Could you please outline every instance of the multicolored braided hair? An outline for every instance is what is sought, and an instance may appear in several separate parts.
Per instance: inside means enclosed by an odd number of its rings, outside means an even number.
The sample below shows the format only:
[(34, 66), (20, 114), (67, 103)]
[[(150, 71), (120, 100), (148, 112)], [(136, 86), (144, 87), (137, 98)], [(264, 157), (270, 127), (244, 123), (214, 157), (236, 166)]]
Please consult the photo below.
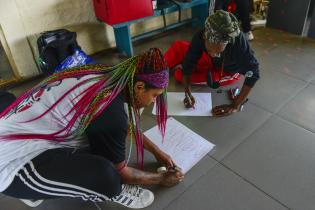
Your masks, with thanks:
[[(26, 123), (38, 120), (45, 115), (53, 110), (68, 95), (79, 87), (90, 83), (91, 85), (76, 97), (76, 102), (70, 110), (64, 117), (70, 116), (70, 119), (65, 127), (58, 132), (47, 134), (13, 134), (4, 136), (0, 136), (0, 138), (5, 140), (34, 139), (40, 139), (56, 141), (65, 141), (69, 138), (79, 137), (85, 130), (92, 120), (96, 118), (124, 89), (128, 99), (129, 125), (129, 132), (135, 135), (135, 141), (137, 149), (138, 163), (143, 164), (143, 140), (140, 128), (140, 115), (139, 110), (135, 105), (134, 83), (138, 81), (142, 81), (146, 84), (147, 88), (163, 88), (165, 92), (157, 97), (157, 122), (163, 138), (165, 134), (167, 115), (166, 87), (168, 86), (168, 69), (166, 63), (160, 50), (156, 48), (151, 48), (150, 50), (140, 55), (132, 57), (117, 65), (112, 67), (108, 67), (100, 64), (83, 66), (66, 70), (60, 73), (54, 74), (33, 88), (22, 95), (10, 106), (0, 114), (0, 119), (5, 119), (15, 112), (19, 105), (40, 91), (44, 91), (46, 87), (64, 79), (71, 78), (80, 78), (89, 75), (95, 75), (91, 77), (83, 78), (80, 82), (70, 89), (63, 95), (50, 107), (48, 107), (46, 111), (32, 119), (22, 122)], [(78, 125), (78, 129), (73, 129), (75, 124)]]

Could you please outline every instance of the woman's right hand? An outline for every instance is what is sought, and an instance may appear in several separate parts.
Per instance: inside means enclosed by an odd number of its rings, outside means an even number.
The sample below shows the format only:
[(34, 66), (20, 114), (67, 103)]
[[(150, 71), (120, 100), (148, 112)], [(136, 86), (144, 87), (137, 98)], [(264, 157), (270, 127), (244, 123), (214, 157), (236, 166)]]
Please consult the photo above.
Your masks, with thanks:
[(185, 93), (185, 97), (183, 103), (184, 101), (184, 106), (187, 108), (193, 108), (195, 105), (195, 100), (190, 91), (186, 92)]
[(179, 183), (184, 179), (184, 174), (180, 171), (169, 171), (165, 173), (164, 172), (162, 180), (160, 184), (161, 185), (166, 187), (170, 187), (174, 186)]

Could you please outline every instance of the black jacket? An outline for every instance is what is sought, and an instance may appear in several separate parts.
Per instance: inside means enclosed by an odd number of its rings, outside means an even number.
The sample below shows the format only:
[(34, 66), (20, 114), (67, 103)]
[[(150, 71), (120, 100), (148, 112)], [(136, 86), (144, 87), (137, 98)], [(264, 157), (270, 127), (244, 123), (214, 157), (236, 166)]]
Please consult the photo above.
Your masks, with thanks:
[[(246, 77), (244, 84), (248, 86), (253, 87), (257, 80), (260, 78), (259, 73), (259, 64), (257, 60), (254, 55), (254, 53), (249, 44), (244, 34), (241, 32), (239, 36), (235, 38), (234, 43), (229, 43), (221, 54), (220, 58), (213, 58), (213, 62), (219, 69), (224, 61), (224, 71), (231, 73), (239, 73), (244, 75), (248, 72), (247, 76), (252, 72), (252, 77)], [(201, 57), (203, 52), (207, 52), (205, 46), (203, 35), (203, 29), (194, 35), (192, 39), (191, 44), (183, 62), (183, 75), (191, 75), (194, 68)]]

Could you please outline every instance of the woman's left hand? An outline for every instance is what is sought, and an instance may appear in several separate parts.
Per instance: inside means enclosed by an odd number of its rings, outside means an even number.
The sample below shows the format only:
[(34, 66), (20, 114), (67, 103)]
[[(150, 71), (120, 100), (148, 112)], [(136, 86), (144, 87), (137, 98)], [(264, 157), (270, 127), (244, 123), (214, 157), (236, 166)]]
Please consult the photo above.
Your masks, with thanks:
[(238, 111), (238, 108), (236, 108), (232, 105), (225, 104), (223, 105), (217, 106), (212, 109), (212, 113), (214, 117), (222, 117), (230, 115), (233, 113)]
[(162, 165), (167, 167), (168, 168), (172, 168), (174, 165), (174, 163), (172, 159), (169, 155), (165, 153), (161, 150), (158, 150), (154, 155), (158, 162)]

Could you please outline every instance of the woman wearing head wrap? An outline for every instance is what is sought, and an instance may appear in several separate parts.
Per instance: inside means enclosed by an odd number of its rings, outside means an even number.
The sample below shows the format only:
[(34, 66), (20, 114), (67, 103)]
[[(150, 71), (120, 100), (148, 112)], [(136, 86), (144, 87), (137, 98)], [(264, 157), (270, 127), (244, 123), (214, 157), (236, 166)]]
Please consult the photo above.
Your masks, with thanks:
[[(10, 106), (0, 114), (0, 191), (4, 194), (22, 199), (33, 199), (37, 200), (64, 197), (71, 197), (98, 202), (109, 200), (116, 202), (131, 208), (142, 208), (151, 204), (154, 199), (154, 193), (132, 184), (159, 184), (165, 186), (172, 186), (183, 180), (183, 174), (178, 171), (171, 171), (161, 174), (147, 172), (127, 166), (125, 155), (125, 140), (128, 130), (136, 145), (139, 165), (143, 164), (143, 148), (147, 149), (154, 154), (157, 159), (169, 168), (174, 166), (171, 158), (160, 150), (143, 135), (140, 130), (140, 118), (139, 109), (148, 105), (155, 101), (158, 108), (157, 122), (161, 132), (164, 136), (167, 115), (166, 92), (169, 76), (168, 69), (160, 50), (154, 48), (141, 55), (133, 57), (113, 67), (107, 67), (103, 65), (93, 65), (74, 68), (53, 75), (20, 97)], [(123, 104), (128, 103), (128, 118)], [(29, 204), (36, 205), (28, 200), (24, 200)], [(87, 145), (90, 150), (83, 150)]]
[(190, 83), (197, 84), (206, 83), (212, 88), (228, 85), (239, 80), (240, 74), (246, 77), (240, 93), (238, 97), (234, 98), (232, 104), (227, 104), (213, 108), (212, 112), (214, 116), (225, 116), (238, 111), (246, 99), (251, 89), (259, 78), (259, 65), (249, 44), (245, 36), (239, 29), (239, 25), (237, 20), (232, 14), (222, 10), (218, 10), (213, 14), (209, 16), (206, 20), (204, 29), (196, 33), (192, 39), (191, 43), (181, 41), (175, 42), (165, 54), (165, 58), (170, 68), (175, 68), (178, 64), (182, 64), (182, 68), (180, 67), (175, 70), (174, 76), (176, 80), (183, 83), (185, 87), (186, 96), (184, 100), (184, 105), (188, 108), (193, 107), (195, 102), (194, 98), (191, 93)]

